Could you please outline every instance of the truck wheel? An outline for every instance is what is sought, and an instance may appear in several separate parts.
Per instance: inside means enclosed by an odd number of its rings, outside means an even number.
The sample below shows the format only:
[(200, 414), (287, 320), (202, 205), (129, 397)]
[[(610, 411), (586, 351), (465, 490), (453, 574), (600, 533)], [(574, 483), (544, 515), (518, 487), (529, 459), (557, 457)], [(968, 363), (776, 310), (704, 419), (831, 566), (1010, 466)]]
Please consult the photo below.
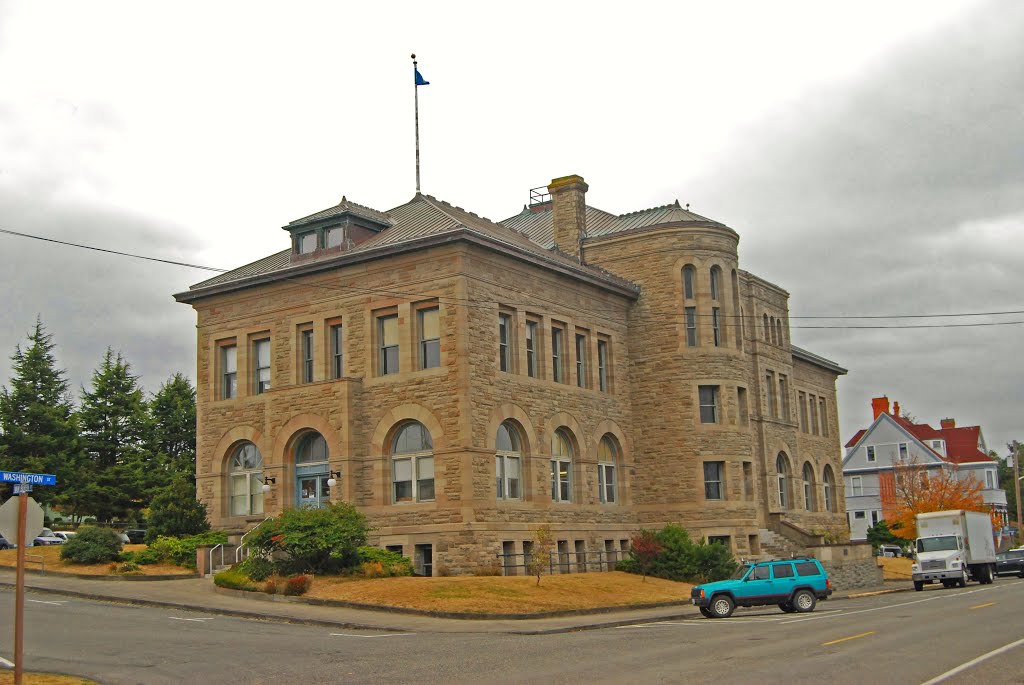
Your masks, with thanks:
[(923, 591), (924, 585), (924, 581), (915, 581), (913, 582), (914, 588), (914, 590), (919, 592)]
[(735, 607), (735, 602), (727, 595), (721, 594), (713, 597), (709, 609), (710, 612), (714, 618), (727, 618), (732, 615)]
[(816, 605), (816, 598), (814, 594), (807, 590), (799, 590), (794, 595), (791, 602), (797, 612), (804, 613), (813, 611)]
[(967, 581), (967, 570), (963, 568), (961, 577), (957, 581), (957, 585), (961, 588), (966, 587)]
[(788, 613), (792, 613), (796, 612), (796, 609), (791, 602), (783, 602), (778, 604), (778, 606), (783, 612)]
[(984, 570), (982, 574), (982, 584), (992, 584), (994, 580), (994, 573), (993, 569), (991, 565), (986, 564), (984, 567)]
[(702, 615), (708, 618), (714, 618), (713, 614), (710, 611), (707, 607), (699, 607), (699, 610)]

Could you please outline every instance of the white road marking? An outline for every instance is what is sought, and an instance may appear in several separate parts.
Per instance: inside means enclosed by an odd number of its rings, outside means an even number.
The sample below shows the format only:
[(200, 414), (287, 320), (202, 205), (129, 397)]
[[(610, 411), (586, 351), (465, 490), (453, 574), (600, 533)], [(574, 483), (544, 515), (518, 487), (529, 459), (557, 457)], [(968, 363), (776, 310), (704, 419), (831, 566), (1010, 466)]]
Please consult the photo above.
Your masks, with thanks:
[(172, 616), (168, 619), (175, 620), (197, 622), (202, 622), (212, 620), (216, 617), (191, 618), (179, 617), (174, 617)]
[[(957, 598), (972, 594), (979, 592), (983, 592), (996, 588), (992, 587), (984, 587), (968, 591), (952, 594), (943, 594), (903, 603), (887, 605), (868, 609), (857, 610), (844, 612), (840, 616), (844, 617), (864, 613), (886, 610), (932, 601)], [(821, 614), (813, 616), (785, 621), (779, 625), (786, 625), (803, 622), (837, 617), (837, 614)]]
[(15, 664), (12, 662), (1, 657), (0, 658), (0, 667), (11, 669), (15, 669)]
[(51, 601), (35, 600), (29, 599), (25, 601), (39, 603), (58, 606), (62, 606), (66, 602), (60, 601)]
[(1019, 646), (1024, 645), (1024, 638), (989, 652), (939, 675), (921, 685), (934, 685), (967, 670), (980, 663), (990, 658), (1011, 650)]
[(392, 637), (413, 635), (413, 633), (395, 633), (376, 635), (361, 635), (355, 634), (335, 633), (331, 633), (330, 636), (338, 636), (358, 638), (373, 638)]

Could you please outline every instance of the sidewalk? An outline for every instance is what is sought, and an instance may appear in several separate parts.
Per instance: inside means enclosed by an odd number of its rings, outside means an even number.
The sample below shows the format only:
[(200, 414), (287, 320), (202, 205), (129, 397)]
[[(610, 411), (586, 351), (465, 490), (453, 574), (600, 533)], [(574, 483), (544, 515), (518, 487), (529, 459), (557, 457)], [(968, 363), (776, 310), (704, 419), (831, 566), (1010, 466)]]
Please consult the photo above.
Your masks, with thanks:
[[(699, 616), (697, 609), (688, 605), (681, 605), (635, 610), (626, 609), (603, 613), (532, 619), (479, 620), (475, 619), (454, 619), (288, 602), (274, 602), (217, 592), (211, 578), (142, 582), (116, 582), (51, 575), (30, 574), (26, 578), (26, 588), (30, 591), (51, 593), (84, 598), (230, 616), (320, 625), (342, 629), (358, 629), (408, 632), (545, 634), (604, 628), (654, 621), (691, 619)], [(837, 592), (832, 599), (845, 599), (911, 589), (908, 583), (886, 583), (886, 587), (871, 591)], [(15, 580), (14, 570), (2, 569), (0, 573), (0, 588), (13, 589)]]

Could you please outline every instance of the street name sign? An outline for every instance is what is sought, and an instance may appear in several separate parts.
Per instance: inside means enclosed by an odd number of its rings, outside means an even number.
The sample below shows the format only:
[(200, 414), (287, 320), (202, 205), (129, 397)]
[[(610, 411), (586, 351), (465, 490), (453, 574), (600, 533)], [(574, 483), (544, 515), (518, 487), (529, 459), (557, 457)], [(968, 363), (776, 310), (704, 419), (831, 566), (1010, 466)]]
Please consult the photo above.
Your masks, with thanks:
[(35, 474), (4, 471), (0, 471), (0, 483), (28, 484), (29, 485), (44, 485), (51, 486), (56, 485), (56, 476), (49, 474)]

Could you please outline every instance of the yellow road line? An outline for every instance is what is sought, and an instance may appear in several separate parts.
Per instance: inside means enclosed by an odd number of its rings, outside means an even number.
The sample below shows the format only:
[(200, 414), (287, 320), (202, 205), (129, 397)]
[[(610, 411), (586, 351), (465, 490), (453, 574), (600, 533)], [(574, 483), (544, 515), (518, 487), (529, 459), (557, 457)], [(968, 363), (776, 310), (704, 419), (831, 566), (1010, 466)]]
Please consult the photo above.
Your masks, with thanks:
[(990, 602), (988, 603), (974, 606), (970, 607), (971, 610), (976, 609), (988, 607), (993, 605), (997, 603), (993, 602)]
[(835, 640), (828, 642), (822, 643), (821, 647), (822, 646), (828, 646), (847, 641), (875, 634), (875, 631), (870, 631), (864, 633)]

